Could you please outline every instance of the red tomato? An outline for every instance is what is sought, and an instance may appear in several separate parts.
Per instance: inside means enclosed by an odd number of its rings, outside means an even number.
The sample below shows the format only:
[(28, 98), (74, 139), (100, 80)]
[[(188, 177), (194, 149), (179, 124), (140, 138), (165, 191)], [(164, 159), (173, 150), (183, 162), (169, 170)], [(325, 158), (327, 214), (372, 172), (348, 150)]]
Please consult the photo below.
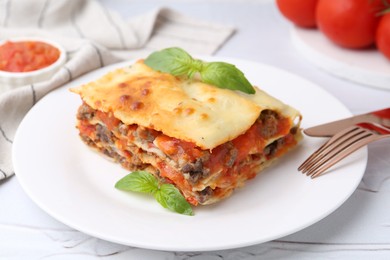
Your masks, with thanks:
[(316, 7), (318, 0), (277, 0), (276, 2), (279, 9), (282, 14), (289, 20), (298, 26), (303, 27), (316, 27), (316, 22), (315, 13)]
[(389, 59), (390, 59), (390, 13), (388, 13), (382, 17), (377, 28), (376, 35), (376, 43), (379, 50)]
[(343, 47), (350, 48), (362, 48), (371, 46), (375, 41), (375, 33), (380, 17), (376, 14), (380, 11), (383, 10), (384, 6), (381, 0), (319, 0), (316, 11), (317, 20), (317, 24), (320, 30), (333, 42)]

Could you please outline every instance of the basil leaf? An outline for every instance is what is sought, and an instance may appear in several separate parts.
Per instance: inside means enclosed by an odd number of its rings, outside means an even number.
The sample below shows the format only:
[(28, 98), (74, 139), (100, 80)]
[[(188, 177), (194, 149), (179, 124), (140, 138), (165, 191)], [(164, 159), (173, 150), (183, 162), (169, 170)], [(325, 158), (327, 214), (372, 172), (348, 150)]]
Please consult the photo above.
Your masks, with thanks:
[(160, 51), (155, 52), (148, 56), (145, 60), (145, 64), (155, 70), (171, 74), (175, 76), (180, 76), (188, 74), (192, 71), (193, 67), (193, 58), (185, 51), (183, 49), (174, 47), (175, 48), (170, 48), (164, 49)]
[(189, 215), (193, 215), (193, 213), (192, 209), (190, 205), (185, 199), (183, 196), (175, 186), (171, 184), (162, 184), (159, 189), (154, 195), (156, 199), (163, 207), (175, 212), (182, 214)]
[(126, 191), (131, 191), (147, 193), (155, 193), (158, 189), (158, 182), (155, 176), (145, 171), (136, 171), (127, 175), (121, 179), (115, 184), (115, 188)]
[(155, 70), (171, 74), (175, 76), (182, 76), (186, 75), (189, 78), (193, 78), (195, 74), (200, 73), (202, 81), (220, 88), (222, 88), (241, 91), (250, 94), (254, 94), (256, 91), (240, 70), (231, 64), (223, 62), (210, 62), (208, 63), (191, 57), (187, 52), (180, 48), (174, 47), (155, 52), (154, 52), (145, 59), (145, 64)]
[(136, 171), (127, 175), (121, 179), (115, 184), (115, 188), (120, 190), (147, 193), (153, 194), (156, 199), (163, 207), (173, 211), (179, 213), (187, 215), (193, 215), (192, 209), (190, 205), (179, 191), (174, 185), (170, 184), (162, 184), (159, 188), (159, 184), (157, 178), (153, 175), (145, 171)]
[(254, 94), (255, 90), (248, 80), (245, 78), (244, 73), (237, 68), (233, 65), (228, 63), (222, 62), (211, 62), (204, 65), (203, 69), (200, 73), (203, 82), (217, 86), (221, 88), (229, 89), (234, 90), (238, 90), (244, 92), (248, 94)]

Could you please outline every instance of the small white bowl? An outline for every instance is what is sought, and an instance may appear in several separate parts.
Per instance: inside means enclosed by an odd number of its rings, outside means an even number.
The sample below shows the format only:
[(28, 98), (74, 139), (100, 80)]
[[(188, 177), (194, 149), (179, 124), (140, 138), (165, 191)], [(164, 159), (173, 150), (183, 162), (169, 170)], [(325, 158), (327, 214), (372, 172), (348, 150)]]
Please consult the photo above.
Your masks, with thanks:
[(36, 37), (28, 37), (24, 38), (15, 38), (9, 39), (5, 41), (0, 42), (0, 45), (4, 44), (8, 41), (14, 42), (31, 41), (43, 42), (51, 45), (56, 48), (60, 51), (60, 55), (58, 59), (52, 64), (46, 67), (37, 70), (26, 72), (9, 72), (0, 70), (0, 93), (13, 89), (20, 86), (32, 84), (50, 79), (64, 64), (66, 61), (66, 53), (63, 47), (57, 43), (50, 40)]

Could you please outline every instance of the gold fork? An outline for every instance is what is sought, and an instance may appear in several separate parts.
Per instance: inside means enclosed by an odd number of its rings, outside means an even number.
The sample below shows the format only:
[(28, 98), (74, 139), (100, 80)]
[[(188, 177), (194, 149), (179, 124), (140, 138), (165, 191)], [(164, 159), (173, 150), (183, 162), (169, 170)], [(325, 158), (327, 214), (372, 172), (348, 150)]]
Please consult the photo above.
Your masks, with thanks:
[(387, 128), (378, 124), (370, 123), (359, 123), (359, 124), (349, 127), (336, 134), (331, 138), (308, 158), (299, 166), (298, 170), (301, 171), (312, 178), (314, 178), (320, 175), (329, 168), (350, 154), (367, 144), (384, 138), (390, 137), (390, 129)]

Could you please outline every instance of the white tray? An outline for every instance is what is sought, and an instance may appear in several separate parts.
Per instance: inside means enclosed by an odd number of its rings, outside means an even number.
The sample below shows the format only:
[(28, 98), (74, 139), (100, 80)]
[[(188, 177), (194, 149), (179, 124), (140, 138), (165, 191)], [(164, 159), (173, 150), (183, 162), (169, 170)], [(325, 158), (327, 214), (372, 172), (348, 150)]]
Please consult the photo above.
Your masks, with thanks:
[(338, 46), (329, 41), (319, 30), (313, 29), (302, 29), (295, 26), (291, 28), (291, 35), (293, 44), (296, 48), (304, 57), (317, 66), (338, 77), (362, 84), (368, 86), (386, 89), (390, 90), (390, 61), (385, 58), (377, 49), (373, 48), (361, 50), (346, 49)]

